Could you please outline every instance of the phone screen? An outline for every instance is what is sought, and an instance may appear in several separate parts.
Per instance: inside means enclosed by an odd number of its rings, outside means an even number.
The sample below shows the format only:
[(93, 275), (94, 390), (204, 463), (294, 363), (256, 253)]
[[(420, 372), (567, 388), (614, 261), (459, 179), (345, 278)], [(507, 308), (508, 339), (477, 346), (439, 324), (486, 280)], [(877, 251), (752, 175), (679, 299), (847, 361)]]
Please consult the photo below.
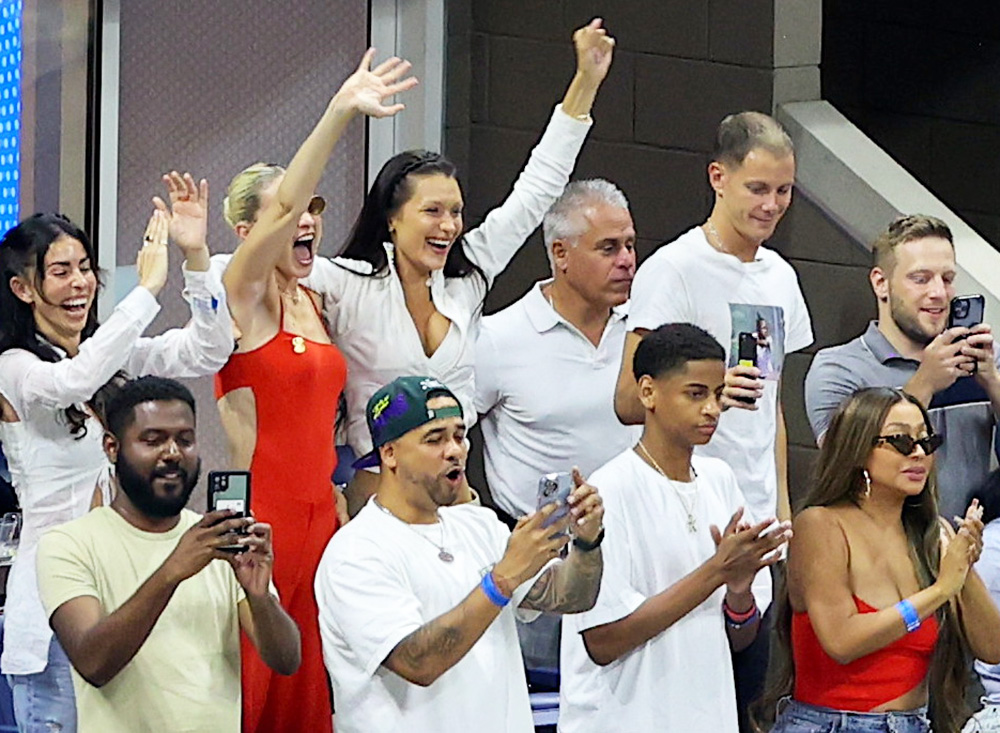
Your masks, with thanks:
[(568, 498), (573, 489), (574, 485), (571, 474), (560, 472), (543, 475), (539, 480), (537, 499), (537, 509), (541, 509), (551, 503), (556, 502), (558, 507), (546, 520), (542, 527), (547, 527), (567, 516), (569, 509)]
[(756, 357), (757, 339), (754, 333), (742, 332), (739, 334), (738, 347), (738, 364), (741, 366), (752, 367), (756, 367)]
[[(231, 510), (241, 516), (250, 516), (250, 473), (246, 471), (214, 471), (209, 473), (208, 480), (208, 511)], [(237, 553), (247, 551), (247, 546), (235, 544), (218, 548), (224, 551)], [(241, 530), (238, 534), (247, 534), (246, 530)]]

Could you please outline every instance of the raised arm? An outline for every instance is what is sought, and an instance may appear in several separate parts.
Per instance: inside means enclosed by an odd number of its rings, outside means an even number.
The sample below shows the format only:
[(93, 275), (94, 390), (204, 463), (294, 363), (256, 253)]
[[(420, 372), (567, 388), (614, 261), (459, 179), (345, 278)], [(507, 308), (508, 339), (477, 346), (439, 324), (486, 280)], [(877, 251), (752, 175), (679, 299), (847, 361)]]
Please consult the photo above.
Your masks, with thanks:
[(394, 115), (404, 108), (402, 104), (386, 104), (385, 99), (411, 88), (418, 82), (412, 77), (399, 81), (410, 68), (409, 62), (391, 58), (374, 68), (370, 68), (375, 49), (369, 49), (364, 55), (357, 69), (341, 86), (329, 103), (319, 121), (293, 157), (271, 203), (260, 211), (257, 222), (242, 222), (249, 230), (245, 240), (237, 249), (226, 271), (224, 281), (231, 300), (237, 308), (254, 306), (262, 301), (270, 278), (283, 252), (283, 248), (292, 239), (300, 217), (306, 210), (335, 145), (351, 120), (359, 114), (380, 118)]
[(498, 207), (489, 212), (481, 225), (463, 236), (469, 258), (481, 267), (491, 281), (502, 271), (531, 234), (541, 223), (544, 215), (564, 190), (591, 125), (589, 114), (598, 90), (608, 71), (613, 56), (614, 40), (608, 36), (600, 19), (596, 19), (576, 32), (573, 37), (577, 61), (576, 73), (559, 108), (554, 113), (541, 139), (534, 149), (507, 199)]
[(225, 365), (233, 350), (234, 335), (225, 292), (219, 274), (209, 271), (209, 251), (207, 246), (208, 184), (203, 178), (197, 185), (192, 174), (173, 171), (162, 176), (168, 192), (169, 206), (159, 197), (152, 199), (157, 210), (168, 221), (170, 238), (182, 252), (184, 257), (183, 273), (185, 284), (183, 296), (191, 311), (192, 319), (185, 328), (172, 329), (156, 337), (139, 339), (127, 363), (126, 370), (133, 375), (149, 374), (174, 377), (195, 377), (214, 374)]
[(603, 565), (603, 560), (600, 545), (603, 540), (603, 503), (596, 489), (585, 482), (578, 469), (574, 467), (572, 476), (576, 487), (568, 499), (571, 506), (570, 513), (575, 536), (568, 556), (564, 559), (553, 562), (542, 572), (520, 604), (520, 608), (555, 613), (577, 613), (591, 609), (596, 601), (600, 587)]
[[(872, 613), (859, 613), (853, 598), (849, 575), (849, 550), (845, 536), (837, 521), (826, 508), (812, 507), (799, 513), (793, 523), (794, 534), (790, 547), (787, 567), (789, 588), (794, 608), (797, 594), (809, 615), (810, 622), (824, 651), (840, 664), (846, 664), (887, 646), (908, 633), (902, 615), (895, 605)], [(962, 590), (970, 564), (970, 536), (965, 529), (949, 544), (942, 557), (937, 580), (931, 585), (909, 596), (907, 600), (912, 604), (922, 622)]]
[[(224, 519), (228, 512), (215, 512), (206, 515), (199, 523), (187, 530), (173, 551), (159, 568), (145, 581), (127, 601), (109, 614), (94, 594), (81, 594), (59, 603), (50, 614), (50, 623), (73, 666), (85, 680), (95, 687), (100, 687), (113, 679), (134, 657), (142, 647), (179, 584), (203, 569), (212, 559), (228, 559), (218, 548), (231, 542), (232, 532), (247, 524), (243, 517)], [(72, 575), (79, 570), (57, 551), (48, 551), (43, 537), (38, 560), (39, 572), (43, 577)], [(42, 596), (46, 599), (45, 582), (43, 578)]]
[(125, 365), (142, 331), (152, 322), (159, 310), (156, 298), (165, 283), (167, 274), (167, 221), (159, 212), (155, 212), (147, 225), (144, 241), (137, 258), (138, 286), (118, 304), (105, 323), (81, 343), (77, 355), (54, 363), (42, 361), (29, 352), (13, 349), (0, 355), (0, 390), (23, 420), (32, 409), (60, 409), (90, 400), (94, 393)]
[(289, 675), (297, 671), (301, 662), (301, 643), (299, 629), (271, 592), (273, 557), (270, 525), (263, 523), (255, 523), (248, 528), (249, 535), (239, 541), (250, 548), (247, 552), (229, 556), (229, 560), (246, 595), (239, 608), (241, 626), (267, 665), (280, 674)]
[[(522, 518), (511, 534), (506, 552), (479, 586), (454, 608), (418, 628), (398, 643), (384, 660), (383, 665), (413, 684), (429, 686), (461, 660), (481, 637), (512, 596), (516, 588), (539, 572), (546, 563), (556, 557), (567, 542), (567, 537), (551, 534), (565, 527), (566, 522), (543, 528), (544, 520), (556, 509), (553, 504), (527, 518)], [(483, 587), (492, 582), (492, 599)]]

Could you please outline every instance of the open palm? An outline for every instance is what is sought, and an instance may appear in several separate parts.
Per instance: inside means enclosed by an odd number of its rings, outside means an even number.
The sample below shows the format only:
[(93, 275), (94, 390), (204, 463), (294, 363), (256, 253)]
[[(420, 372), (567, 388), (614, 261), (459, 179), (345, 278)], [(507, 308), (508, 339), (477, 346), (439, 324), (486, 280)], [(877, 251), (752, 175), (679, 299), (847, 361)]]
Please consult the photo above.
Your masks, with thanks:
[(412, 76), (399, 81), (411, 67), (410, 63), (395, 57), (389, 58), (374, 68), (370, 68), (375, 50), (370, 48), (364, 55), (358, 68), (342, 85), (337, 96), (349, 108), (371, 117), (378, 118), (393, 116), (404, 108), (404, 104), (386, 104), (386, 100), (394, 95), (410, 89), (417, 84), (417, 79)]
[(197, 185), (190, 173), (179, 174), (176, 170), (162, 176), (168, 192), (169, 206), (159, 197), (154, 197), (154, 204), (158, 210), (162, 211), (169, 221), (169, 236), (185, 253), (205, 246), (207, 234), (208, 200), (208, 183), (203, 178)]

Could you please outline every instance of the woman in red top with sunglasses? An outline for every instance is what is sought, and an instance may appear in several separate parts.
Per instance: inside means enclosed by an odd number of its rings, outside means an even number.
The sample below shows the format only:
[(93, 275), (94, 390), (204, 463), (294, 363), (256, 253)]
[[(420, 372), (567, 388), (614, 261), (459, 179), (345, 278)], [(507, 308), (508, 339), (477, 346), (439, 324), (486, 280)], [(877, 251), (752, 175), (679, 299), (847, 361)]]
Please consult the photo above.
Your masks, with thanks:
[(295, 674), (285, 678), (272, 672), (245, 637), (242, 646), (243, 730), (292, 733), (332, 731), (332, 713), (319, 633), (313, 583), (318, 560), (340, 522), (331, 479), (336, 465), (334, 432), (338, 403), (346, 378), (346, 361), (329, 337), (320, 313), (319, 297), (298, 283), (310, 274), (321, 237), (323, 200), (313, 194), (327, 161), (346, 126), (357, 116), (386, 117), (396, 114), (404, 105), (387, 103), (386, 99), (415, 85), (415, 78), (401, 81), (411, 66), (396, 57), (370, 69), (374, 50), (367, 51), (356, 71), (344, 82), (286, 169), (258, 163), (234, 177), (224, 204), (224, 215), (241, 241), (223, 276), (231, 313), (240, 334), (237, 349), (216, 379), (216, 391), (235, 466), (252, 470), (251, 509), (258, 520), (272, 524), (275, 550), (274, 580), (282, 605), (299, 625), (302, 638), (302, 664)]
[(926, 707), (930, 697), (934, 731), (958, 731), (965, 721), (964, 694), (970, 650), (976, 657), (1000, 661), (1000, 614), (972, 566), (982, 548), (981, 508), (974, 501), (964, 518), (957, 518), (957, 533), (938, 516), (932, 454), (942, 439), (930, 432), (928, 415), (918, 400), (896, 388), (871, 388), (858, 391), (839, 408), (824, 438), (813, 485), (795, 516), (787, 563), (787, 575), (777, 594), (776, 641), (765, 696), (760, 705), (758, 730), (765, 730), (777, 711), (773, 733), (794, 733), (831, 729), (870, 732), (925, 733), (931, 729)]

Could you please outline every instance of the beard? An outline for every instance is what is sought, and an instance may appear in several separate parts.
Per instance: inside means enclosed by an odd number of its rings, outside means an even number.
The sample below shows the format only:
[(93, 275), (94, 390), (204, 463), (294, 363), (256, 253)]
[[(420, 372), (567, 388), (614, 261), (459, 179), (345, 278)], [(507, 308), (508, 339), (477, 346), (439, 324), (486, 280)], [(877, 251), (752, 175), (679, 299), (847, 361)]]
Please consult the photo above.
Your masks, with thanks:
[(124, 454), (120, 452), (114, 469), (121, 489), (140, 512), (150, 518), (163, 519), (177, 516), (186, 505), (200, 475), (201, 461), (199, 456), (194, 472), (190, 474), (180, 466), (171, 466), (170, 471), (179, 471), (179, 478), (184, 488), (179, 495), (168, 497), (158, 497), (152, 486), (152, 481), (162, 474), (156, 470), (149, 476), (142, 475), (130, 465)]
[(929, 333), (919, 322), (917, 316), (909, 312), (890, 290), (889, 295), (889, 301), (892, 319), (903, 334), (912, 341), (926, 347), (939, 333)]

